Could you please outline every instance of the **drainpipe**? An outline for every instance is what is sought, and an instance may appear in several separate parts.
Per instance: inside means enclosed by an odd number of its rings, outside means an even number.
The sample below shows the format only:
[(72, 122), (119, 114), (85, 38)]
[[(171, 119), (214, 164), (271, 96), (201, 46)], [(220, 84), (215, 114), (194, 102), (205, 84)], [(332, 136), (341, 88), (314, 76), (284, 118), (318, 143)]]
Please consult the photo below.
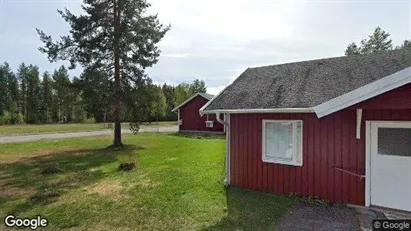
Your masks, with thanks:
[(225, 115), (225, 120), (227, 121), (221, 120), (219, 111), (218, 113), (217, 111), (216, 116), (217, 121), (225, 126), (226, 138), (226, 150), (225, 169), (225, 177), (224, 182), (225, 186), (231, 185), (230, 184), (230, 132), (229, 127), (230, 115), (228, 114)]
[(216, 114), (216, 118), (218, 122), (228, 127), (228, 123), (222, 120), (221, 121), (220, 114), (218, 111)]

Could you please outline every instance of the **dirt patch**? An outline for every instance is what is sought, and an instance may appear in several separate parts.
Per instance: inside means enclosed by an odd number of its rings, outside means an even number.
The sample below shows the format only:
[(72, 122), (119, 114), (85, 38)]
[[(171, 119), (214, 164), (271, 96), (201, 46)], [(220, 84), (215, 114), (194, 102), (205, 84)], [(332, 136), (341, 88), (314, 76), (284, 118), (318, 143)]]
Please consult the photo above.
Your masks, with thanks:
[(158, 182), (154, 182), (148, 179), (143, 179), (133, 184), (135, 186), (137, 186), (141, 188), (151, 188), (159, 186), (161, 184)]
[(123, 189), (123, 187), (116, 181), (102, 181), (93, 185), (88, 191), (91, 194), (97, 194), (101, 196), (108, 197), (113, 198), (111, 199), (117, 200), (125, 196), (121, 193)]
[(5, 186), (0, 184), (1, 189), (0, 192), (0, 197), (9, 198), (14, 198), (22, 196), (30, 196), (34, 194), (35, 194), (36, 190), (35, 189), (30, 187), (28, 188), (22, 188)]

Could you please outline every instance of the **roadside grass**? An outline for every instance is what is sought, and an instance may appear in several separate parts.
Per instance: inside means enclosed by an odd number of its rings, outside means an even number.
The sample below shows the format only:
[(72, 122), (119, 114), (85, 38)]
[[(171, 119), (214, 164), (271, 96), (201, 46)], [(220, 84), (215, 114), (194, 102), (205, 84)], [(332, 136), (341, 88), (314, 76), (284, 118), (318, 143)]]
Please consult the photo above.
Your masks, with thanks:
[[(84, 124), (76, 124), (52, 124), (30, 125), (0, 125), (0, 136), (9, 136), (30, 134), (53, 133), (76, 132), (93, 131), (104, 130), (104, 123)], [(143, 128), (148, 127), (171, 126), (176, 126), (178, 122), (172, 121), (162, 121), (157, 124), (156, 122), (148, 123), (144, 123), (140, 126)], [(122, 129), (129, 129), (129, 123), (122, 123)]]
[[(225, 139), (201, 139), (176, 136), (172, 134), (145, 133), (136, 135), (124, 135), (123, 140), (128, 145), (120, 150), (106, 148), (111, 142), (112, 137), (98, 137), (0, 145), (0, 216), (2, 221), (6, 214), (13, 214), (19, 217), (34, 217), (38, 215), (48, 219), (50, 225), (45, 230), (67, 229), (98, 230), (275, 230), (277, 220), (289, 209), (294, 200), (289, 197), (272, 194), (260, 193), (232, 187), (228, 188), (223, 187)], [(134, 161), (137, 165), (137, 169), (127, 172), (118, 171), (119, 163)], [(59, 170), (56, 174), (40, 174), (43, 169), (51, 164), (55, 164)], [(0, 229), (5, 229), (4, 224), (0, 222)]]

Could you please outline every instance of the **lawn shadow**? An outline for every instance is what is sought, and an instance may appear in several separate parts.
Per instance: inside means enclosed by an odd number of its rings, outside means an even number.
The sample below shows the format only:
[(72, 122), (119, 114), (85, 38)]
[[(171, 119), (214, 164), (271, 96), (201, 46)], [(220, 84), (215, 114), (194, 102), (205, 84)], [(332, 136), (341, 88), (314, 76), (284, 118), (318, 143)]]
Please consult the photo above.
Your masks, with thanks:
[[(101, 180), (116, 171), (118, 167), (115, 163), (119, 161), (119, 157), (128, 157), (137, 158), (134, 151), (143, 148), (129, 145), (119, 148), (112, 148), (84, 149), (66, 150), (58, 151), (42, 155), (24, 158), (16, 162), (4, 164), (0, 164), (0, 188), (2, 189), (0, 193), (0, 208), (9, 201), (18, 201), (18, 203), (13, 203), (13, 206), (8, 206), (7, 211), (2, 211), (8, 214), (15, 214), (30, 210), (33, 206), (43, 205), (55, 202), (60, 197), (71, 190), (87, 186)], [(59, 170), (54, 173), (46, 174), (41, 174), (45, 167), (54, 166)], [(101, 166), (109, 166), (114, 163), (112, 170), (102, 169)]]
[(177, 132), (175, 133), (168, 133), (168, 135), (178, 137), (188, 138), (195, 139), (224, 139), (226, 138), (225, 134), (210, 133), (192, 132)]
[(292, 199), (288, 197), (274, 194), (257, 192), (249, 190), (232, 187), (226, 188), (227, 214), (228, 215), (215, 224), (203, 228), (202, 231), (219, 230), (275, 230), (276, 228), (278, 219), (290, 209), (293, 203)]

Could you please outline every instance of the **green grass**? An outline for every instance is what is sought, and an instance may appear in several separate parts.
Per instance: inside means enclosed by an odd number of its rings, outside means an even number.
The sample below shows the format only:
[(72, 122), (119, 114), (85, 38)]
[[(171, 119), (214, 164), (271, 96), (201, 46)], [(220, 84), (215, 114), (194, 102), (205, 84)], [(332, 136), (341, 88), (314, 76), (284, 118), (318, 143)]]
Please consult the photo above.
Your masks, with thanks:
[[(30, 134), (51, 133), (74, 132), (92, 131), (101, 130), (105, 129), (103, 123), (98, 123), (94, 124), (55, 124), (33, 125), (0, 125), (0, 136), (6, 136), (21, 135)], [(156, 122), (150, 123), (143, 123), (141, 126), (142, 128), (147, 127), (170, 126), (175, 126), (178, 124), (174, 121), (164, 121), (157, 124)], [(122, 123), (122, 128), (128, 129), (129, 125), (128, 123)]]
[[(227, 189), (223, 185), (225, 140), (220, 138), (211, 138), (203, 139), (177, 136), (173, 134), (146, 133), (135, 135), (124, 135), (124, 143), (128, 144), (125, 148), (118, 150), (105, 148), (111, 141), (112, 137), (99, 137), (0, 145), (0, 217), (4, 218), (6, 214), (14, 214), (20, 217), (32, 217), (39, 215), (48, 219), (50, 225), (47, 229), (120, 230), (274, 230), (277, 220), (286, 212), (293, 202), (289, 197), (272, 194), (260, 193), (232, 187)], [(137, 169), (129, 172), (121, 172), (117, 170), (120, 163), (132, 161), (137, 162)], [(41, 170), (48, 166), (56, 166), (61, 172), (56, 174), (40, 175)]]

